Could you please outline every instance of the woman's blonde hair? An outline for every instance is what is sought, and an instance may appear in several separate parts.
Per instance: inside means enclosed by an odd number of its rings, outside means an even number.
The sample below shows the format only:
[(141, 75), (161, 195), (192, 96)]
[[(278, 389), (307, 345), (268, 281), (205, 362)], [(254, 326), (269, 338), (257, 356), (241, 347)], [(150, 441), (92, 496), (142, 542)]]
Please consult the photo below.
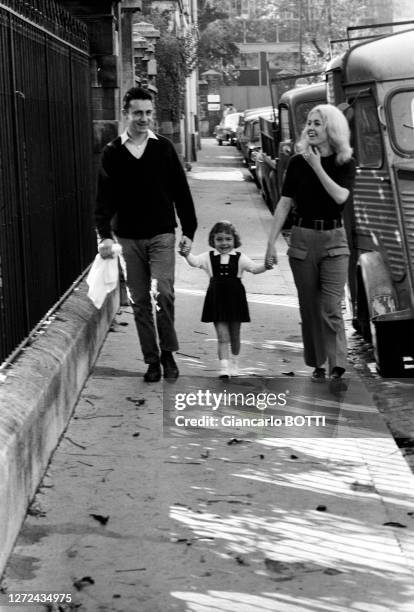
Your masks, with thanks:
[[(345, 164), (352, 156), (353, 151), (350, 145), (350, 131), (348, 123), (343, 113), (336, 107), (330, 104), (321, 104), (314, 107), (309, 111), (308, 116), (312, 113), (318, 112), (321, 117), (322, 122), (326, 130), (329, 144), (336, 154), (336, 162), (339, 164)], [(299, 153), (303, 152), (309, 145), (307, 134), (307, 127), (306, 123), (296, 147)]]

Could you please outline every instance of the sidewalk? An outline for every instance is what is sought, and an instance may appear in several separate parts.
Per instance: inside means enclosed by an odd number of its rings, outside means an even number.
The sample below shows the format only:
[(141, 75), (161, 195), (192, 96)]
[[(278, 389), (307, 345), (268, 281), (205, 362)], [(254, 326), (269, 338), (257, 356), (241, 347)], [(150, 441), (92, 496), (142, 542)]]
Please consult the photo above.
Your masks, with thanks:
[[(313, 438), (294, 429), (295, 436), (246, 436), (236, 427), (200, 439), (187, 432), (176, 438), (162, 436), (163, 384), (144, 384), (141, 375), (144, 370), (130, 308), (122, 308), (79, 400), (76, 412), (55, 454), (11, 556), (1, 586), (8, 592), (26, 591), (71, 593), (77, 607), (62, 610), (144, 612), (411, 612), (414, 592), (414, 478), (357, 376), (351, 372), (348, 392), (332, 397), (326, 386), (309, 383), (310, 369), (303, 364), (297, 304), (282, 237), (277, 244), (281, 263), (273, 270), (257, 276), (244, 276), (252, 322), (242, 328), (241, 385), (270, 384), (273, 379), (292, 395), (298, 416), (302, 406), (336, 414), (336, 438), (316, 432)], [(196, 254), (208, 249), (207, 235), (214, 222), (224, 218), (234, 222), (241, 234), (243, 251), (258, 262), (263, 256), (270, 217), (255, 185), (246, 181), (237, 150), (205, 141), (199, 160), (188, 175), (198, 208), (199, 228), (193, 249)], [(178, 258), (176, 281), (176, 314), (180, 348), (178, 359), (181, 375), (174, 391), (183, 391), (191, 381), (217, 389), (216, 347), (213, 326), (199, 322), (207, 277)], [(14, 608), (0, 605), (0, 611)]]

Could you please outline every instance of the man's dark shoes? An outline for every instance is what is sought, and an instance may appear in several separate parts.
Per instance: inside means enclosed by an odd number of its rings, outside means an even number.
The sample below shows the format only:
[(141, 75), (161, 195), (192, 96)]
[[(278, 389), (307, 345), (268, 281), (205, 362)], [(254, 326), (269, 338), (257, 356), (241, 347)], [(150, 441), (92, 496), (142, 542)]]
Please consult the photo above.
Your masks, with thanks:
[(313, 372), (311, 378), (312, 382), (322, 383), (325, 382), (326, 378), (325, 368), (321, 367), (316, 367)]
[(342, 367), (337, 366), (332, 369), (330, 379), (329, 388), (332, 393), (337, 393), (342, 391), (346, 391), (348, 387), (347, 383), (343, 379), (342, 377), (345, 371)]
[(164, 379), (177, 379), (179, 375), (179, 371), (176, 363), (173, 356), (172, 352), (168, 351), (161, 351), (161, 363), (163, 367), (164, 373)]
[(147, 371), (144, 376), (144, 381), (147, 382), (153, 383), (154, 382), (158, 382), (161, 378), (161, 369), (159, 361), (152, 363), (149, 364)]

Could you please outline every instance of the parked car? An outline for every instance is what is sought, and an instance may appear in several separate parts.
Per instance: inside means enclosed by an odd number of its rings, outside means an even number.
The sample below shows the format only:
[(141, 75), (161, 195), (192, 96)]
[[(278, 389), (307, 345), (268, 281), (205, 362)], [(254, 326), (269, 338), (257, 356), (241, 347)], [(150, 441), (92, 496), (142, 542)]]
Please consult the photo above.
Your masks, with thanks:
[(231, 113), (224, 116), (221, 122), (216, 126), (215, 133), (216, 139), (220, 147), (225, 141), (229, 144), (234, 145), (236, 141), (236, 131), (241, 113), (235, 112), (236, 113)]
[(255, 180), (257, 180), (256, 173), (256, 158), (261, 148), (260, 135), (259, 117), (265, 117), (269, 119), (273, 119), (277, 115), (277, 111), (271, 107), (265, 107), (267, 108), (257, 110), (257, 112), (251, 112), (244, 116), (243, 130), (240, 132), (239, 139), (239, 145), (243, 158), (243, 160)]
[(271, 106), (261, 107), (251, 108), (244, 110), (241, 114), (236, 130), (236, 145), (239, 150), (242, 148), (240, 142), (243, 135), (245, 121), (250, 117), (254, 115), (258, 116), (262, 112), (270, 111), (274, 108)]

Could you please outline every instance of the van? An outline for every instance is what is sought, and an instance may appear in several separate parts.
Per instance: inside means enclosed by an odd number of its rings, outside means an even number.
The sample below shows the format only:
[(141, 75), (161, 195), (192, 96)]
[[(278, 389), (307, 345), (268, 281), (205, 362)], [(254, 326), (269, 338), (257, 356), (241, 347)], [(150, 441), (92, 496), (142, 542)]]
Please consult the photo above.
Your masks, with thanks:
[(332, 60), (326, 70), (328, 102), (336, 105), (343, 110), (349, 121), (357, 167), (353, 206), (345, 212), (345, 221), (351, 249), (349, 284), (354, 326), (367, 340), (372, 342), (378, 371), (383, 376), (404, 376), (405, 360), (414, 358), (414, 29), (407, 30), (359, 42), (344, 54)]
[(278, 118), (277, 124), (271, 117), (259, 117), (259, 127), (261, 143), (261, 151), (256, 160), (258, 181), (264, 200), (273, 213), (280, 197), (281, 189), (288, 162), (294, 151), (294, 144), (299, 138), (306, 121), (307, 115), (310, 109), (318, 104), (326, 103), (326, 82), (321, 82), (293, 88), (283, 93), (279, 101), (277, 114)]

